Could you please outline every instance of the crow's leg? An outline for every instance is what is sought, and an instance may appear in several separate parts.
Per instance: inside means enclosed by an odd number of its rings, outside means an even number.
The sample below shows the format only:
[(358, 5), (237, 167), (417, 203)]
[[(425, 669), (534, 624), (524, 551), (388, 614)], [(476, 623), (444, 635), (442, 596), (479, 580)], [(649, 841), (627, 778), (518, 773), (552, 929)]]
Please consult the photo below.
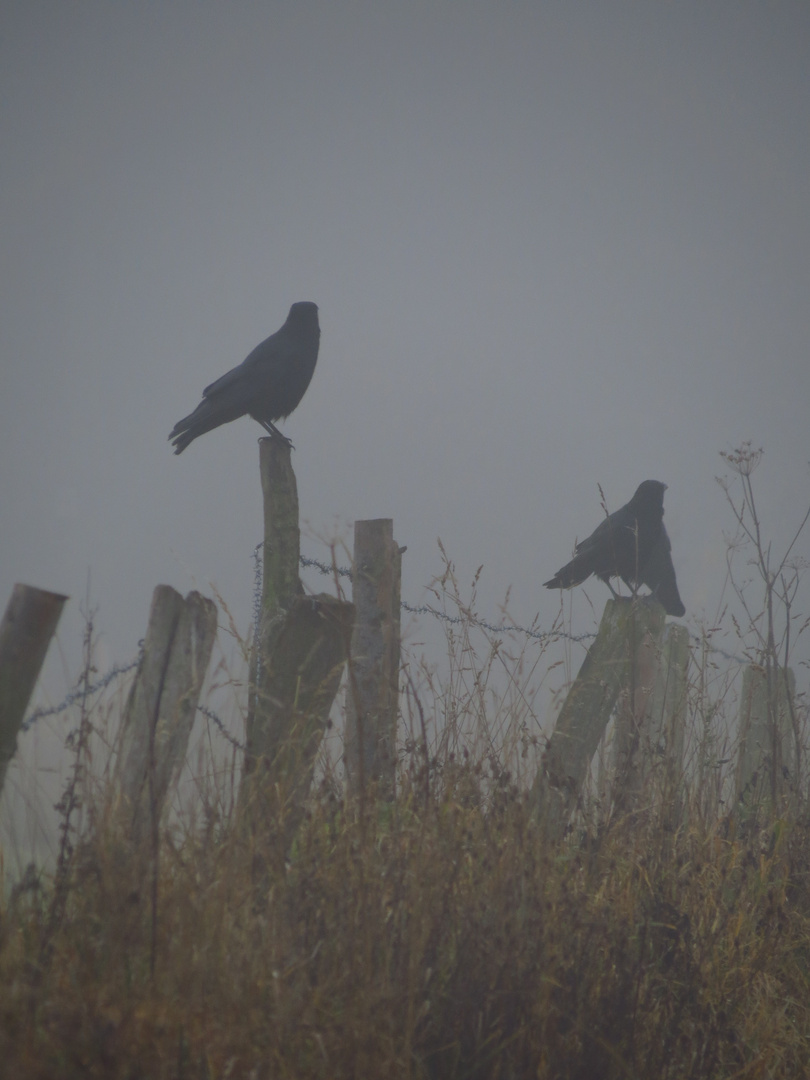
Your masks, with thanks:
[(607, 579), (605, 583), (607, 584), (614, 599), (620, 601), (624, 599), (613, 587), (609, 579)]
[(611, 583), (609, 575), (605, 576), (598, 574), (597, 576), (606, 584), (615, 600), (620, 601), (625, 599), (617, 593), (614, 589)]
[(290, 439), (285, 436), (271, 421), (259, 420), (258, 422), (262, 425), (272, 438), (281, 442), (292, 449), (295, 449)]

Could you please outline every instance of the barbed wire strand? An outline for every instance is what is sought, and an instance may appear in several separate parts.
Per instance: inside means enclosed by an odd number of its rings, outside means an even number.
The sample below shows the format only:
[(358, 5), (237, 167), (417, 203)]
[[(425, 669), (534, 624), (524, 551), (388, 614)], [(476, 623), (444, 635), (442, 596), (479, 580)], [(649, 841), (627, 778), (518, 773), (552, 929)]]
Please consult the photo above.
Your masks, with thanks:
[(244, 753), (247, 753), (247, 747), (228, 731), (223, 721), (214, 711), (203, 705), (198, 704), (197, 711), (213, 722), (225, 740), (231, 744), (236, 749)]
[[(449, 625), (474, 625), (494, 634), (520, 633), (529, 638), (544, 643), (564, 639), (579, 643), (596, 638), (595, 632), (573, 635), (563, 631), (540, 631), (515, 624), (502, 623), (498, 625), (471, 615), (451, 615), (429, 605), (413, 605), (401, 600), (400, 607), (412, 615), (429, 615)], [(143, 652), (143, 642), (141, 642), (138, 657), (128, 665), (115, 665), (101, 678), (86, 689), (79, 686), (70, 691), (58, 705), (36, 709), (21, 723), (21, 732), (27, 732), (40, 720), (63, 713), (84, 695), (92, 696), (104, 689), (115, 679), (129, 673), (139, 666)], [(260, 551), (263, 545), (259, 543), (251, 554), (254, 562), (254, 591), (253, 604), (254, 634), (259, 623), (261, 608), (261, 579), (262, 567)], [(322, 575), (352, 579), (352, 571), (346, 567), (328, 565), (316, 559), (300, 556), (301, 567), (316, 569)], [(214, 723), (224, 738), (243, 753), (246, 748), (227, 729), (220, 717), (206, 706), (198, 705), (198, 711)], [(709, 645), (708, 651), (740, 665), (750, 664), (752, 660), (728, 652), (719, 647)], [(691, 633), (690, 640), (697, 645), (704, 645), (703, 639)]]
[(142, 653), (139, 653), (138, 657), (126, 666), (114, 665), (101, 679), (87, 687), (79, 686), (70, 691), (63, 700), (57, 706), (39, 708), (33, 711), (21, 724), (21, 731), (26, 732), (39, 720), (52, 716), (58, 715), (65, 711), (83, 696), (91, 696), (106, 688), (114, 679), (128, 673), (138, 667), (141, 661)]
[[(492, 633), (501, 634), (516, 632), (533, 639), (545, 642), (563, 638), (578, 643), (595, 638), (596, 634), (592, 632), (576, 635), (561, 631), (544, 632), (509, 623), (494, 624), (470, 614), (466, 615), (451, 615), (429, 605), (414, 606), (401, 599), (400, 607), (411, 614), (420, 615), (428, 614), (448, 624), (455, 625), (475, 625)], [(317, 560), (301, 556), (300, 561), (302, 566), (315, 568), (322, 574), (331, 576), (335, 574), (352, 580), (352, 572), (349, 568), (336, 566), (332, 567)]]

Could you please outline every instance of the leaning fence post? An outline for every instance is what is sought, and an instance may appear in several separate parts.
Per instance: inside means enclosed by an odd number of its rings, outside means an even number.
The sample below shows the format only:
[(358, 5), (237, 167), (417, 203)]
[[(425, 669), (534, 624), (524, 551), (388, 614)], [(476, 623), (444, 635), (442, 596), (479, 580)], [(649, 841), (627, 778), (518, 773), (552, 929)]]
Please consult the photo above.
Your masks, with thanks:
[(597, 635), (566, 698), (544, 753), (531, 790), (535, 810), (552, 836), (562, 835), (578, 799), (592, 760), (611, 715), (620, 691), (629, 681), (633, 640), (642, 640), (648, 631), (661, 634), (656, 628), (663, 625), (665, 614), (660, 604), (608, 600)]
[(356, 619), (352, 638), (347, 702), (345, 759), (349, 791), (358, 794), (366, 784), (373, 784), (384, 799), (392, 799), (395, 793), (396, 747), (400, 645), (401, 552), (393, 537), (393, 521), (389, 519), (355, 521), (353, 576), (353, 597), (356, 609)]
[(115, 780), (123, 814), (133, 841), (138, 843), (146, 834), (146, 830), (159, 819), (169, 788), (176, 780), (182, 767), (216, 633), (217, 615), (215, 603), (193, 591), (185, 599), (169, 585), (158, 585), (154, 591), (141, 663), (130, 691), (125, 710), (115, 771)]
[(297, 487), (291, 463), (290, 447), (275, 438), (260, 439), (260, 466), (264, 505), (265, 530), (261, 613), (253, 650), (244, 772), (239, 799), (251, 826), (277, 838), (280, 855), (286, 850), (303, 815), (303, 802), (311, 783), (317, 753), (339, 685), (353, 622), (354, 605), (325, 594), (305, 597), (299, 576), (300, 541)]
[(16, 750), (17, 735), (51, 640), (67, 597), (18, 583), (14, 587), (0, 626), (0, 793), (2, 790), (7, 767)]

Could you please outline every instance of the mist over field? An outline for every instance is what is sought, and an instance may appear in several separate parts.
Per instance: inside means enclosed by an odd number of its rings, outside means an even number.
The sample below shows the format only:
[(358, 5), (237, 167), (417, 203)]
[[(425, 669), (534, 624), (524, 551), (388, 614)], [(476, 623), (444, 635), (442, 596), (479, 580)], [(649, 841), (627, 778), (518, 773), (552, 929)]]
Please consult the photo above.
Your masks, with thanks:
[[(760, 517), (775, 551), (786, 548), (810, 500), (807, 415), (810, 402), (810, 190), (807, 58), (810, 14), (805, 4), (375, 4), (277, 3), (269, 4), (67, 5), (29, 0), (5, 4), (0, 39), (0, 137), (2, 144), (0, 299), (0, 495), (3, 511), (0, 598), (19, 581), (70, 595), (35, 703), (57, 703), (78, 676), (85, 606), (96, 610), (98, 673), (135, 659), (156, 583), (220, 594), (245, 637), (253, 619), (253, 552), (262, 531), (256, 424), (245, 418), (207, 434), (176, 459), (166, 436), (210, 384), (280, 325), (293, 301), (316, 301), (323, 333), (317, 370), (301, 406), (281, 427), (294, 443), (305, 556), (348, 562), (354, 520), (390, 516), (404, 553), (402, 596), (414, 606), (432, 600), (428, 585), (443, 569), (439, 537), (466, 593), (479, 566), (476, 612), (496, 624), (507, 592), (511, 619), (548, 630), (560, 613), (560, 595), (541, 587), (603, 516), (598, 485), (613, 511), (648, 477), (666, 482), (665, 520), (689, 630), (715, 625), (733, 596), (727, 577), (725, 536), (735, 525), (715, 476), (728, 471), (718, 455), (748, 439), (766, 451), (755, 476)], [(62, 759), (66, 722), (56, 717), (21, 739), (14, 786), (26, 799)], [(565, 621), (573, 634), (592, 631), (609, 594), (594, 581), (565, 597)], [(441, 661), (441, 628), (425, 617), (405, 620), (406, 642)], [(537, 699), (537, 728), (548, 722), (549, 698)], [(316, 592), (325, 581), (309, 569), (303, 579)], [(805, 534), (793, 554), (809, 557)], [(583, 651), (565, 654), (575, 672)]]

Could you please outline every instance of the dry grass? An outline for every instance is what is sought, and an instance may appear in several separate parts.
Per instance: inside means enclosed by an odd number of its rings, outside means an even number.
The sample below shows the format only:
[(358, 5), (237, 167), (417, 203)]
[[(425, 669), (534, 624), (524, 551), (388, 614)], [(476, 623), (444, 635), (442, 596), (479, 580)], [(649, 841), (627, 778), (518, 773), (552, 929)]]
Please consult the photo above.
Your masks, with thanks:
[(694, 827), (669, 834), (651, 820), (641, 826), (621, 825), (594, 840), (551, 847), (532, 820), (525, 798), (507, 788), (483, 794), (473, 770), (465, 766), (427, 806), (422, 791), (406, 790), (395, 807), (376, 807), (369, 822), (327, 799), (315, 803), (288, 862), (257, 882), (252, 848), (232, 822), (217, 837), (164, 844), (160, 863), (156, 963), (151, 972), (152, 911), (144, 866), (102, 828), (75, 854), (65, 917), (48, 930), (48, 889), (20, 892), (4, 913), (0, 946), (0, 1056), (7, 1076), (175, 1077), (179, 1076), (412, 1077), (800, 1077), (810, 1062), (810, 835), (807, 824), (781, 822), (743, 843)]
[[(261, 841), (240, 821), (227, 768), (214, 783), (198, 760), (199, 805), (184, 829), (176, 821), (162, 832), (159, 854), (132, 852), (116, 828), (103, 781), (89, 785), (81, 832), (68, 845), (61, 881), (30, 877), (10, 896), (0, 920), (0, 1074), (11, 1077), (196, 1078), (566, 1078), (572, 1080), (798, 1077), (810, 1075), (810, 820), (802, 810), (754, 829), (737, 827), (721, 802), (727, 787), (715, 762), (731, 753), (722, 718), (728, 681), (701, 656), (690, 699), (690, 758), (678, 816), (649, 799), (645, 813), (616, 820), (585, 809), (564, 841), (552, 842), (542, 833), (527, 796), (539, 746), (539, 694), (549, 694), (553, 657), (495, 642), (478, 655), (470, 625), (453, 628), (448, 678), (414, 669), (406, 696), (399, 796), (394, 806), (365, 800), (365, 815), (340, 797), (340, 783), (325, 762), (322, 782), (286, 859), (272, 854), (285, 822), (268, 821)], [(461, 611), (456, 583), (447, 576), (441, 587)]]

